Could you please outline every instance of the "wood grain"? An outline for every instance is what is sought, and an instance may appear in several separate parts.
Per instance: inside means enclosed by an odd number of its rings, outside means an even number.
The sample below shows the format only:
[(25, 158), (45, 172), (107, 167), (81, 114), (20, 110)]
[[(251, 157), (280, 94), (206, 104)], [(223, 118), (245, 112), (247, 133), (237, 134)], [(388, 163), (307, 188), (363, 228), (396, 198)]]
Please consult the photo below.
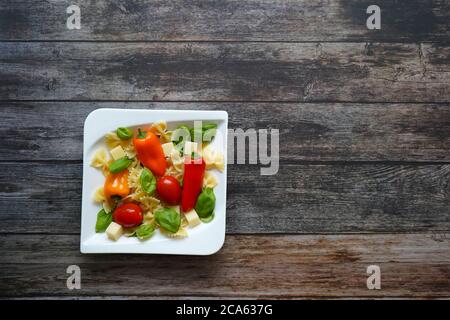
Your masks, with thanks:
[(280, 159), (281, 163), (306, 161), (450, 161), (450, 105), (422, 104), (354, 104), (285, 103), (281, 104), (259, 103), (114, 103), (83, 102), (0, 102), (0, 135), (2, 139), (0, 161), (24, 160), (82, 160), (83, 123), (89, 112), (99, 108), (188, 109), (211, 110), (226, 110), (229, 114), (229, 127), (233, 129), (263, 129), (272, 128), (280, 130)]
[[(232, 165), (228, 167), (227, 202), (227, 232), (232, 233), (286, 233), (399, 232), (450, 230), (450, 165), (406, 165), (345, 163), (336, 165), (312, 164), (282, 165), (277, 175), (260, 177), (260, 167), (249, 165)], [(78, 163), (37, 163), (3, 163), (0, 179), (0, 233), (52, 233), (79, 234), (82, 165)]]
[[(333, 235), (227, 236), (224, 248), (215, 255), (203, 257), (181, 256), (105, 255), (80, 255), (79, 250), (79, 237), (66, 235), (0, 235), (0, 292), (2, 296), (14, 297), (21, 296), (99, 296), (108, 295), (161, 296), (257, 297), (262, 298), (311, 297), (325, 296), (332, 297), (358, 296), (367, 297), (442, 297), (450, 295), (450, 233), (437, 234)], [(69, 292), (66, 287), (66, 267), (73, 264), (80, 265), (82, 274), (82, 290)], [(366, 267), (373, 264), (379, 265), (381, 269), (381, 290), (368, 290), (366, 286)]]
[[(65, 25), (69, 1), (4, 0), (0, 2), (0, 159), (0, 298), (172, 298), (340, 298), (353, 297), (450, 298), (450, 89), (450, 8), (447, 0), (376, 1), (382, 10), (382, 30), (366, 30), (368, 0), (297, 0), (279, 1), (253, 0), (231, 1), (86, 0), (79, 3), (82, 11), (82, 30), (68, 30)], [(83, 121), (89, 112), (100, 107), (125, 108), (226, 110), (230, 116), (230, 128), (280, 128), (280, 172), (274, 176), (261, 176), (257, 165), (230, 165), (228, 175), (227, 236), (224, 248), (213, 256), (87, 255), (79, 254)], [(66, 290), (67, 265), (78, 264), (82, 270), (82, 291)], [(366, 289), (366, 268), (373, 263), (382, 267), (382, 290)]]
[(311, 1), (303, 0), (277, 1), (255, 0), (231, 1), (184, 1), (126, 0), (128, 1), (86, 0), (80, 2), (82, 26), (80, 30), (68, 30), (65, 25), (67, 17), (66, 9), (73, 1), (41, 1), (5, 0), (0, 3), (0, 40), (64, 40), (153, 41), (158, 40), (169, 41), (192, 40), (211, 41), (367, 41), (447, 41), (450, 36), (449, 25), (450, 17), (449, 2), (440, 0), (410, 1), (377, 0), (376, 4), (382, 9), (382, 30), (368, 30), (366, 26), (366, 8), (374, 3), (367, 0), (360, 1), (354, 0)]
[(448, 89), (450, 47), (436, 44), (385, 44), (345, 43), (91, 43), (34, 43), (4, 43), (0, 44), (0, 100), (92, 100), (221, 101), (236, 101), (381, 102), (450, 102), (450, 93)]

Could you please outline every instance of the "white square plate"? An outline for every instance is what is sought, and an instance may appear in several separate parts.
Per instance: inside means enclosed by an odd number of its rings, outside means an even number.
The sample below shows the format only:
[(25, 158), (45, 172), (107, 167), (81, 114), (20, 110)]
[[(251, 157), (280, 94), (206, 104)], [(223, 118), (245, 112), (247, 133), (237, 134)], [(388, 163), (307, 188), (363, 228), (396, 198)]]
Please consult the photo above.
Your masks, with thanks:
[[(82, 253), (133, 253), (166, 254), (207, 255), (215, 253), (222, 247), (225, 238), (226, 216), (227, 148), (228, 114), (224, 111), (161, 110), (105, 109), (96, 109), (89, 114), (85, 121), (84, 128), (83, 171), (82, 215), (81, 222), (81, 238), (80, 249)], [(95, 226), (97, 213), (102, 207), (93, 201), (93, 193), (105, 182), (101, 171), (90, 166), (91, 159), (95, 152), (101, 148), (106, 148), (104, 141), (104, 135), (108, 132), (115, 131), (117, 127), (133, 127), (144, 126), (160, 120), (166, 121), (170, 130), (181, 124), (193, 125), (193, 121), (198, 120), (216, 123), (218, 125), (216, 137), (211, 144), (214, 149), (223, 153), (225, 167), (223, 173), (217, 171), (214, 173), (218, 179), (218, 184), (214, 189), (216, 198), (215, 217), (211, 222), (201, 224), (193, 228), (188, 228), (189, 237), (182, 239), (172, 239), (160, 234), (159, 230), (148, 240), (142, 241), (134, 237), (127, 238), (123, 236), (117, 241), (113, 241), (107, 238), (106, 233), (95, 233)]]

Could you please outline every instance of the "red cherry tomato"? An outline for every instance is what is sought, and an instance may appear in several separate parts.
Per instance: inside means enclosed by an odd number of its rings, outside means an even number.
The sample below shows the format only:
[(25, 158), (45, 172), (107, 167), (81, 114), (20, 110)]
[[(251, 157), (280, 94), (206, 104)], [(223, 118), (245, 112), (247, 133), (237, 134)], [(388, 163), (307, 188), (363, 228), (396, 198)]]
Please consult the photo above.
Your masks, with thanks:
[(121, 225), (126, 228), (133, 227), (142, 223), (143, 217), (142, 209), (136, 204), (132, 203), (127, 203), (119, 206), (114, 210), (113, 215), (113, 221)]
[(179, 183), (177, 179), (171, 176), (162, 176), (157, 182), (156, 188), (159, 196), (161, 200), (170, 205), (176, 205), (180, 202), (181, 192), (181, 188)]

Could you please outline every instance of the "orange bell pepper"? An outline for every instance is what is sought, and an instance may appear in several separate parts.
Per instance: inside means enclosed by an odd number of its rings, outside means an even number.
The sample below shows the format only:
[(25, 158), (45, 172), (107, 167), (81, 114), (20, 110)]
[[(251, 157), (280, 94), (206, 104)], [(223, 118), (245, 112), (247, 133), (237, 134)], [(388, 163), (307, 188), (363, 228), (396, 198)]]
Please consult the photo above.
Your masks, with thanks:
[(133, 140), (134, 145), (139, 161), (146, 167), (151, 170), (154, 175), (159, 176), (163, 176), (166, 170), (166, 162), (165, 155), (160, 142), (158, 138), (154, 133), (150, 132), (141, 131), (141, 129), (138, 129), (138, 134)]
[(107, 199), (111, 199), (112, 196), (118, 196), (122, 197), (122, 198), (126, 196), (130, 193), (130, 189), (128, 185), (128, 180), (129, 170), (124, 170), (120, 172), (115, 174), (109, 174), (106, 178), (104, 186), (104, 194)]

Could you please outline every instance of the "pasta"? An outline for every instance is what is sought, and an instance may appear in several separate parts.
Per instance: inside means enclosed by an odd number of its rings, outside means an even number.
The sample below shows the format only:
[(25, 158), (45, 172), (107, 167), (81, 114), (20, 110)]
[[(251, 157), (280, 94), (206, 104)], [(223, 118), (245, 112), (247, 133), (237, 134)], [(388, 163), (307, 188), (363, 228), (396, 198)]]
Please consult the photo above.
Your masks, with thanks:
[(106, 165), (108, 164), (108, 160), (106, 151), (103, 149), (99, 149), (94, 155), (91, 161), (91, 165), (92, 167), (101, 168)]
[[(214, 218), (215, 197), (213, 191), (219, 181), (211, 170), (216, 169), (222, 172), (224, 168), (223, 154), (215, 151), (210, 146), (201, 151), (202, 145), (209, 142), (204, 141), (200, 144), (186, 140), (171, 141), (174, 130), (168, 130), (168, 124), (164, 121), (158, 121), (142, 129), (118, 128), (116, 132), (106, 132), (104, 139), (107, 149), (98, 149), (91, 160), (91, 166), (101, 170), (106, 177), (104, 185), (95, 190), (93, 197), (95, 202), (101, 204), (104, 212), (98, 214), (95, 232), (105, 232), (110, 239), (117, 240), (121, 235), (143, 239), (150, 238), (155, 230), (168, 237), (178, 239), (188, 237), (188, 230), (210, 221)], [(184, 161), (189, 158), (193, 159), (202, 156), (204, 161)], [(199, 201), (211, 201), (207, 204), (203, 203), (197, 208)], [(190, 132), (194, 129), (183, 125), (184, 129)], [(187, 205), (186, 197), (191, 197), (191, 204)], [(109, 220), (103, 217), (109, 214), (114, 214)], [(217, 125), (208, 123), (208, 129)]]
[(99, 203), (103, 203), (106, 199), (104, 194), (104, 190), (103, 187), (100, 187), (95, 191), (94, 196), (94, 201)]
[(181, 182), (183, 177), (183, 173), (181, 169), (181, 171), (179, 171), (173, 166), (171, 166), (167, 169), (166, 174), (166, 175), (175, 177), (179, 182)]
[(224, 158), (222, 153), (218, 152), (215, 151), (208, 147), (203, 150), (203, 157), (205, 161), (207, 170), (208, 169), (214, 169), (214, 168), (220, 171), (221, 172), (223, 172), (224, 168)]
[(110, 213), (111, 211), (112, 213), (113, 208), (111, 204), (112, 203), (107, 202), (109, 201), (104, 201), (102, 205), (102, 207), (105, 211), (106, 212)]
[(163, 120), (155, 122), (151, 125), (150, 130), (154, 132), (154, 133), (159, 135), (167, 131), (167, 125), (166, 121), (161, 121)]
[(171, 141), (172, 132), (171, 131), (167, 131), (167, 123), (164, 121), (159, 121), (154, 123), (153, 123), (150, 128), (150, 130), (159, 136), (162, 143), (166, 143)]
[(144, 222), (150, 224), (156, 223), (155, 222), (154, 214), (152, 212), (148, 211), (149, 212), (144, 213)]
[(179, 230), (175, 233), (171, 233), (163, 229), (161, 229), (161, 232), (166, 236), (170, 238), (179, 239), (185, 238), (188, 237), (188, 233), (185, 227), (181, 226)]
[(130, 158), (135, 158), (136, 156), (136, 151), (133, 144), (132, 143), (128, 143), (123, 146), (123, 148), (127, 157)]
[(162, 143), (166, 143), (171, 141), (172, 133), (171, 131), (166, 131), (160, 134), (160, 139)]
[(140, 187), (139, 178), (142, 172), (143, 168), (141, 166), (137, 166), (130, 169), (129, 168), (128, 182), (128, 186), (135, 189), (140, 189)]
[(120, 145), (122, 140), (120, 140), (120, 139), (115, 132), (110, 132), (105, 135), (105, 142), (109, 150), (113, 149), (119, 145)]
[(133, 158), (136, 156), (136, 152), (133, 143), (129, 140), (125, 140), (125, 141), (120, 139), (115, 132), (110, 132), (105, 135), (105, 142), (109, 150), (113, 150), (115, 148), (119, 146), (121, 146), (125, 153), (129, 158)]
[(204, 176), (203, 183), (203, 187), (206, 188), (214, 188), (218, 183), (217, 179), (213, 173), (209, 171), (206, 171)]

